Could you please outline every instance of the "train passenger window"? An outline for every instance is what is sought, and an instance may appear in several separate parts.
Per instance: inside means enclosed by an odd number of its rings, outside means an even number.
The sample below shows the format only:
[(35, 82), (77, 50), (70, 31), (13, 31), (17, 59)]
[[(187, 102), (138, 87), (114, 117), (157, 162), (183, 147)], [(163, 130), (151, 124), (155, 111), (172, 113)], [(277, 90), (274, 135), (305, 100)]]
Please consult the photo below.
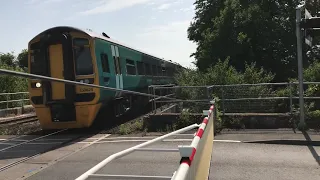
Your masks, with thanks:
[(129, 75), (136, 75), (136, 69), (134, 61), (132, 60), (127, 59), (126, 62), (126, 67), (128, 76)]
[(144, 66), (142, 62), (137, 62), (138, 75), (145, 75), (145, 73)]
[(146, 76), (147, 75), (152, 75), (150, 67), (151, 66), (147, 63), (145, 63)]
[(173, 76), (173, 72), (172, 68), (168, 67), (170, 68), (167, 68), (167, 75), (169, 76)]
[(73, 48), (75, 63), (76, 75), (88, 75), (93, 74), (93, 65), (92, 61), (91, 52), (89, 46), (82, 45), (88, 43), (89, 44), (88, 40), (87, 39), (75, 38), (73, 41)]
[(110, 73), (110, 69), (108, 59), (108, 55), (103, 53), (100, 55), (101, 59), (102, 68), (103, 72)]
[(152, 65), (152, 70), (153, 76), (157, 76), (157, 72), (156, 65)]
[(167, 76), (166, 72), (166, 68), (164, 67), (162, 67), (162, 72), (163, 76)]

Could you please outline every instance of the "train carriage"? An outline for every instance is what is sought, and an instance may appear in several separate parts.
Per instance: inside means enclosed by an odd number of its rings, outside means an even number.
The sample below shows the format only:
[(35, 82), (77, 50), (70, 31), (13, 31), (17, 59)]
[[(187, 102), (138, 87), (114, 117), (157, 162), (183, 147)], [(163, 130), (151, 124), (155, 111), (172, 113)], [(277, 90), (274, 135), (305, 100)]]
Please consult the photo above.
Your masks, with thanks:
[[(48, 29), (33, 38), (28, 44), (29, 55), (28, 65), (29, 73), (91, 84), (141, 92), (147, 92), (148, 85), (159, 84), (169, 84), (174, 82), (173, 76), (177, 69), (182, 67), (175, 63), (158, 58), (115, 41), (103, 33), (100, 35), (93, 32), (72, 27), (59, 26)], [(132, 106), (133, 100), (140, 99), (129, 94), (84, 86), (72, 85), (57, 82), (43, 81), (36, 79), (29, 79), (29, 86), (30, 100), (35, 109), (41, 125), (43, 129), (81, 128), (90, 127), (101, 109), (108, 104), (116, 102), (117, 105), (124, 107), (123, 103), (128, 102)]]

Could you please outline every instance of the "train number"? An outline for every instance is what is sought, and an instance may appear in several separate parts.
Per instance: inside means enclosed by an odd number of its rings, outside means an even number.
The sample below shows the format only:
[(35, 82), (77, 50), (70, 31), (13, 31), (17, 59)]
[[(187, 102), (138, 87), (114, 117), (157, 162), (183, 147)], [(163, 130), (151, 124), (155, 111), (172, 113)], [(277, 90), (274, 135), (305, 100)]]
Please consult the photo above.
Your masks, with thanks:
[(80, 92), (92, 92), (93, 90), (93, 88), (80, 88)]

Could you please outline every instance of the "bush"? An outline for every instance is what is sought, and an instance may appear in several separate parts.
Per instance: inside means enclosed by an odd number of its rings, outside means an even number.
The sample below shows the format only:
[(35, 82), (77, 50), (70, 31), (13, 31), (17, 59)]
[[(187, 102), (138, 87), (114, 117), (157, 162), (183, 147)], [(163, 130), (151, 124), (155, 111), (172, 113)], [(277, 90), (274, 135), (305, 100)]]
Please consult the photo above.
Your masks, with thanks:
[[(218, 61), (218, 63), (213, 66), (209, 67), (205, 72), (201, 72), (197, 70), (188, 69), (182, 71), (175, 76), (176, 81), (179, 86), (202, 86), (217, 85), (212, 88), (209, 96), (210, 98), (225, 99), (229, 98), (250, 97), (260, 97), (266, 94), (270, 94), (274, 91), (272, 87), (266, 86), (227, 86), (233, 84), (241, 84), (245, 83), (249, 84), (256, 83), (263, 83), (270, 82), (274, 79), (274, 74), (267, 72), (262, 68), (258, 68), (255, 63), (245, 65), (245, 72), (238, 72), (234, 67), (229, 65), (229, 60), (228, 58), (224, 61)], [(196, 100), (203, 99), (207, 99), (207, 88), (188, 88), (186, 89), (181, 89), (177, 96), (178, 98)], [(203, 105), (192, 103), (183, 103), (188, 106), (189, 112), (202, 112), (203, 109), (207, 109), (209, 105)], [(232, 102), (231, 104), (225, 104), (224, 109), (228, 108), (227, 106), (235, 106)], [(270, 102), (259, 101), (260, 104), (265, 104)], [(221, 106), (222, 101), (218, 101), (217, 105)], [(244, 104), (251, 102), (243, 102)]]
[[(18, 77), (7, 75), (1, 75), (0, 78), (0, 93), (7, 93), (22, 92), (26, 92), (28, 89), (28, 81), (26, 78)], [(22, 72), (24, 71), (20, 68), (16, 66), (10, 66), (4, 63), (0, 63), (0, 69), (4, 69)], [(12, 95), (8, 96), (8, 99), (8, 100), (13, 99), (21, 99), (26, 98), (24, 95), (20, 94), (18, 95)], [(6, 101), (7, 99), (7, 97), (5, 96), (0, 96), (0, 101)], [(14, 102), (16, 103), (10, 103), (10, 107), (18, 106), (18, 102)], [(1, 103), (3, 104), (0, 104), (0, 109), (2, 109), (6, 107), (7, 106), (5, 103)]]

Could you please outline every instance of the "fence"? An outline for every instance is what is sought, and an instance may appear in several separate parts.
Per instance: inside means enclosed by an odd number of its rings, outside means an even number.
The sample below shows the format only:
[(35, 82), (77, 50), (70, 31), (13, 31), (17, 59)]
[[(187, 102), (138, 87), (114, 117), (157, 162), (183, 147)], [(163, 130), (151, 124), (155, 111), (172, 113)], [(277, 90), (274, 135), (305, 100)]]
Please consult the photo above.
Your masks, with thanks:
[[(298, 82), (293, 82), (291, 83), (271, 83), (249, 84), (216, 85), (209, 86), (212, 90), (214, 96), (219, 98), (219, 109), (223, 114), (226, 113), (295, 113), (299, 108), (299, 95)], [(305, 108), (312, 109), (320, 109), (320, 104), (319, 102), (320, 98), (320, 93), (319, 88), (320, 82), (304, 82), (304, 90)]]
[[(151, 140), (122, 151), (112, 155), (102, 161), (77, 178), (76, 180), (84, 180), (88, 178), (98, 178), (131, 179), (159, 179), (178, 180), (193, 179), (191, 180), (199, 179), (203, 180), (208, 179), (210, 166), (212, 149), (214, 133), (214, 128), (215, 112), (214, 105), (212, 105), (207, 113), (208, 115), (203, 121), (201, 125), (195, 124), (186, 127)], [(166, 152), (178, 152), (179, 150), (182, 159), (180, 164), (176, 171), (170, 176), (151, 176), (129, 175), (121, 175), (99, 174), (93, 174), (95, 173), (112, 161), (134, 152), (136, 151)], [(179, 146), (179, 149), (150, 148), (143, 148), (152, 144), (163, 140), (167, 138), (193, 129), (198, 127), (199, 128), (190, 146)], [(211, 103), (215, 104), (213, 101)]]
[(163, 104), (168, 103), (172, 103), (177, 105), (177, 112), (181, 112), (184, 110), (186, 110), (191, 113), (196, 113), (200, 112), (207, 107), (210, 101), (213, 97), (212, 90), (214, 88), (207, 86), (180, 86), (168, 85), (164, 85), (156, 86), (158, 85), (154, 85), (149, 87), (149, 93), (155, 95), (157, 94), (161, 96), (171, 97), (179, 100), (163, 100), (162, 98), (158, 98), (150, 99), (150, 103), (152, 100), (152, 108), (154, 113), (156, 113), (157, 106), (158, 107), (162, 107)]
[(0, 93), (0, 110), (4, 110), (13, 108), (18, 107), (22, 107), (26, 105), (30, 105), (29, 97), (29, 93), (27, 92), (18, 92), (14, 93)]

